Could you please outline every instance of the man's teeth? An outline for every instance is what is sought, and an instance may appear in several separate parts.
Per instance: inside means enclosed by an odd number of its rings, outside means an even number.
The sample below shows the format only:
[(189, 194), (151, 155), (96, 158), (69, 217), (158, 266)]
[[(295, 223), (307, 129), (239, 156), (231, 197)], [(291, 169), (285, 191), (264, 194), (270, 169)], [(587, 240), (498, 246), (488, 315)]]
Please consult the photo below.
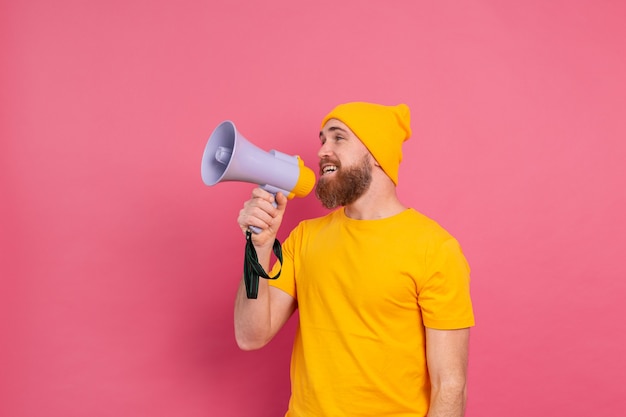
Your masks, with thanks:
[(325, 166), (322, 171), (323, 174), (325, 174), (336, 171), (337, 169), (337, 167), (333, 165), (328, 165), (330, 166)]

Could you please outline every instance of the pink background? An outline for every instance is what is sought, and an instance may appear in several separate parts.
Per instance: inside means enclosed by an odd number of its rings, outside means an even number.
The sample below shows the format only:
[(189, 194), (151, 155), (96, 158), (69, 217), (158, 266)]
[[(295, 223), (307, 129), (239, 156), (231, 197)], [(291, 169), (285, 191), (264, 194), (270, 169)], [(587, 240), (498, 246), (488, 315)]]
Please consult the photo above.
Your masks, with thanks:
[[(626, 8), (621, 1), (333, 1), (299, 2), (287, 1), (4, 1), (0, 4), (1, 88), (0, 109), (1, 262), (0, 315), (0, 416), (44, 416), (281, 416), (288, 398), (288, 358), (295, 321), (264, 350), (248, 353), (237, 350), (232, 329), (233, 296), (241, 273), (244, 240), (236, 224), (237, 213), (253, 186), (236, 182), (207, 188), (200, 181), (200, 157), (211, 130), (223, 119), (233, 119), (241, 132), (259, 147), (301, 155), (310, 167), (316, 164), (318, 121), (337, 103), (353, 100), (408, 104), (412, 108), (414, 137), (406, 144), (398, 191), (405, 203), (436, 219), (460, 240), (473, 268), (473, 294), (478, 325), (472, 331), (468, 417), (622, 415), (626, 406), (625, 316), (626, 270), (626, 144)], [(325, 213), (313, 195), (290, 203), (282, 237), (301, 219)]]

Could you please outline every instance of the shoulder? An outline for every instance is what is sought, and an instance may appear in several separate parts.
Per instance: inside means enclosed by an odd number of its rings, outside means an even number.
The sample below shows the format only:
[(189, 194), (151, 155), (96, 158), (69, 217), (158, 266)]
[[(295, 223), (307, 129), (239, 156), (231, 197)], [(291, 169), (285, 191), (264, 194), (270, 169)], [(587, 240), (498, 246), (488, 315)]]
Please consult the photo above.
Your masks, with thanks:
[(338, 209), (323, 216), (302, 220), (290, 231), (286, 241), (302, 241), (307, 236), (314, 235), (328, 225), (340, 220), (338, 214)]
[(408, 227), (413, 233), (438, 241), (446, 241), (454, 238), (440, 223), (433, 219), (412, 208), (410, 208), (405, 211), (404, 216), (405, 221)]
[(339, 208), (323, 216), (318, 217), (304, 220), (297, 225), (295, 229), (312, 230), (318, 229), (327, 225), (334, 222), (340, 221), (343, 217), (340, 212), (341, 208)]

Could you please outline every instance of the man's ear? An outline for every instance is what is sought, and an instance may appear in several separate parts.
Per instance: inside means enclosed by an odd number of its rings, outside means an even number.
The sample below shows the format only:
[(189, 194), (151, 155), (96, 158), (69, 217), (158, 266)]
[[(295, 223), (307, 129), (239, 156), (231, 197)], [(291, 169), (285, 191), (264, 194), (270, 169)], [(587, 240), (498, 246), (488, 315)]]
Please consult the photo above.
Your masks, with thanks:
[(373, 166), (377, 167), (381, 167), (380, 165), (374, 156), (370, 153), (369, 152), (369, 156), (371, 160), (372, 162), (373, 160)]

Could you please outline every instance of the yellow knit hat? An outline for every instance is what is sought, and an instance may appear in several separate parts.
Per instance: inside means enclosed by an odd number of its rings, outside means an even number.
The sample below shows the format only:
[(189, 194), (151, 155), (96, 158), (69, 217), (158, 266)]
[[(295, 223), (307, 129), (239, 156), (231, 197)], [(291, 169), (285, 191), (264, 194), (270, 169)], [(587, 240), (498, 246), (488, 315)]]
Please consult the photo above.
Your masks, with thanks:
[(361, 102), (353, 102), (340, 105), (333, 109), (321, 122), (322, 129), (329, 119), (336, 119), (346, 124), (365, 145), (385, 172), (397, 186), (399, 166), (402, 159), (402, 143), (411, 137), (410, 118), (410, 108), (404, 104), (392, 106)]

